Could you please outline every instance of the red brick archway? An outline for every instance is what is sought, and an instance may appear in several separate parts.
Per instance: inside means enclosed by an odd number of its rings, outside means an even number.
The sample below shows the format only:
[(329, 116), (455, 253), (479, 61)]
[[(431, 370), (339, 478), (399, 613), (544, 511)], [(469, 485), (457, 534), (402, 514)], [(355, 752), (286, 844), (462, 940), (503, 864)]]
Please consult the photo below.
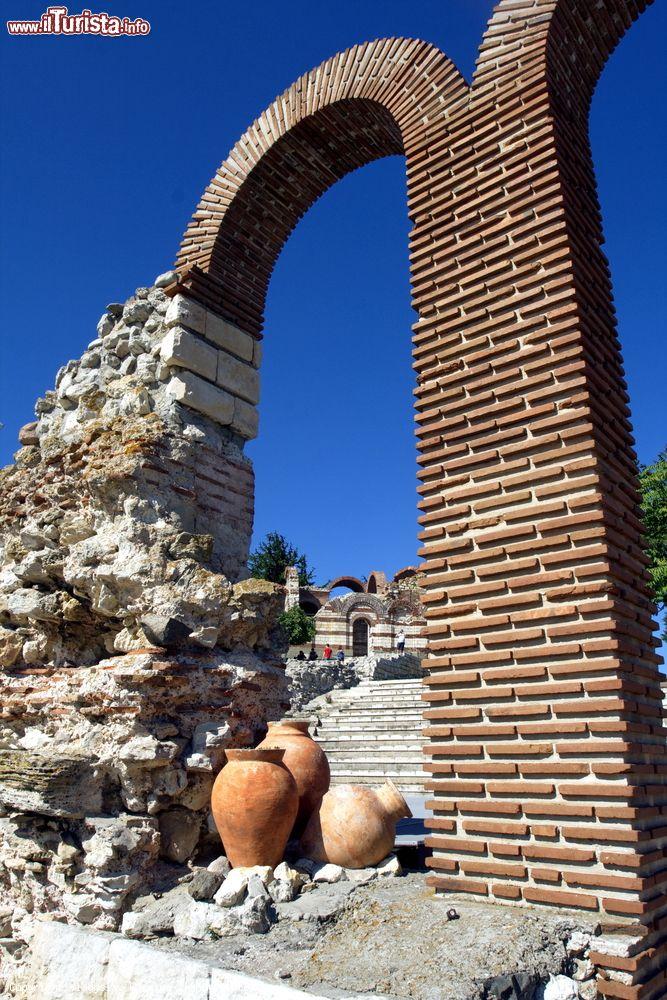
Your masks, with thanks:
[[(302, 77), (267, 109), (235, 147), (206, 190), (179, 252), (180, 291), (255, 338), (260, 336), (266, 291), (274, 263), (293, 226), (312, 203), (342, 175), (380, 156), (404, 152), (407, 166), (414, 332), (421, 538), (429, 651), (425, 677), (430, 761), (432, 882), (441, 891), (461, 891), (518, 903), (558, 903), (600, 913), (604, 919), (633, 918), (645, 925), (647, 948), (659, 946), (667, 924), (667, 802), (660, 686), (636, 496), (636, 465), (588, 137), (588, 105), (607, 56), (646, 4), (629, 0), (501, 0), (490, 19), (470, 89), (443, 53), (421, 41), (386, 39), (352, 48)], [(600, 984), (610, 997), (659, 997), (665, 983), (664, 948), (618, 963), (634, 982)]]

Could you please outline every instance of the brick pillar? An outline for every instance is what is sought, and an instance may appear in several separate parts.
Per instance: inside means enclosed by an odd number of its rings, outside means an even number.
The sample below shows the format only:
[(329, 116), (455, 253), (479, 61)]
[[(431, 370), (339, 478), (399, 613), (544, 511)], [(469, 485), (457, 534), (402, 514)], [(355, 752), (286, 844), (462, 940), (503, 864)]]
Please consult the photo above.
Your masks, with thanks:
[[(587, 100), (602, 63), (599, 49), (616, 44), (575, 20), (580, 4), (561, 4), (547, 40), (550, 4), (502, 3), (487, 35), (469, 104), (447, 122), (447, 142), (429, 149), (429, 186), (421, 194), (411, 246), (414, 273), (426, 255), (432, 265), (428, 281), (414, 284), (420, 316), (414, 335), (424, 570), (430, 656), (424, 663), (430, 760), (432, 884), (439, 889), (519, 902), (558, 904), (599, 912), (604, 919), (635, 918), (649, 930), (639, 950), (661, 943), (667, 922), (665, 731), (636, 492), (636, 466), (609, 280), (587, 135)], [(600, 984), (607, 996), (659, 996), (659, 958), (647, 953), (638, 982), (658, 976), (646, 987)], [(626, 4), (597, 5), (622, 33)], [(572, 61), (569, 7), (584, 40)], [(589, 44), (594, 66), (584, 58)]]

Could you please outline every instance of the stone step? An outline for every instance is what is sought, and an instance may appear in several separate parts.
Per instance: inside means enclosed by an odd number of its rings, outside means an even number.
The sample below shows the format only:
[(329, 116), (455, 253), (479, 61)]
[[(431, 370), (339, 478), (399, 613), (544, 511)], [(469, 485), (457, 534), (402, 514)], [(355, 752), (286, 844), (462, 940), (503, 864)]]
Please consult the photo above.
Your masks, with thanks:
[(343, 739), (361, 743), (366, 741), (395, 739), (400, 740), (406, 740), (415, 742), (423, 738), (419, 726), (415, 726), (414, 729), (402, 729), (392, 726), (388, 727), (376, 726), (372, 729), (360, 729), (348, 727), (342, 728), (336, 727), (316, 730), (312, 737), (319, 743), (335, 743)]
[(330, 756), (329, 761), (333, 773), (339, 773), (344, 769), (377, 771), (388, 767), (400, 770), (421, 770), (423, 766), (423, 759), (421, 754), (410, 753), (399, 755), (377, 753), (366, 756), (347, 756), (343, 754), (334, 758)]
[(340, 716), (323, 716), (318, 720), (311, 723), (312, 727), (319, 730), (325, 728), (339, 731), (343, 729), (354, 729), (360, 731), (370, 731), (390, 728), (395, 731), (420, 732), (429, 724), (430, 720), (425, 720), (422, 716), (411, 715), (406, 718), (398, 712), (395, 717), (376, 714), (370, 716), (352, 717), (344, 714)]
[(366, 715), (370, 714), (391, 713), (403, 715), (421, 715), (428, 706), (424, 703), (418, 702), (403, 705), (391, 703), (369, 703), (363, 702), (348, 706), (334, 705), (328, 706), (317, 713), (318, 717), (337, 717), (341, 715)]
[(365, 700), (369, 698), (382, 698), (394, 700), (408, 700), (420, 697), (424, 689), (421, 684), (412, 689), (391, 690), (383, 689), (378, 690), (374, 688), (364, 689), (359, 687), (343, 691), (333, 691), (323, 700), (327, 702), (337, 702), (341, 703), (353, 702), (356, 700)]
[(332, 758), (340, 754), (351, 755), (355, 757), (366, 754), (370, 755), (374, 754), (389, 757), (400, 755), (411, 755), (411, 759), (423, 759), (422, 743), (401, 742), (387, 743), (377, 741), (364, 744), (359, 741), (343, 741), (338, 744), (330, 745), (319, 744), (328, 756)]
[(314, 739), (319, 743), (323, 750), (339, 746), (343, 743), (359, 747), (367, 746), (372, 743), (387, 747), (399, 747), (404, 744), (421, 748), (425, 742), (421, 737), (418, 732), (412, 733), (397, 732), (363, 733), (338, 733), (330, 732), (321, 734), (315, 733)]
[(403, 782), (408, 782), (412, 785), (423, 785), (427, 776), (416, 768), (404, 767), (379, 767), (375, 769), (368, 767), (363, 770), (355, 770), (351, 768), (341, 767), (331, 779), (338, 785), (348, 782), (360, 781), (365, 778), (369, 782), (373, 781), (380, 785), (388, 778), (392, 779), (400, 788)]
[(339, 688), (333, 689), (331, 693), (338, 694), (348, 694), (358, 690), (364, 690), (385, 688), (389, 689), (410, 686), (419, 686), (422, 682), (421, 677), (403, 677), (394, 679), (384, 679), (371, 681), (365, 680), (353, 687), (347, 688)]

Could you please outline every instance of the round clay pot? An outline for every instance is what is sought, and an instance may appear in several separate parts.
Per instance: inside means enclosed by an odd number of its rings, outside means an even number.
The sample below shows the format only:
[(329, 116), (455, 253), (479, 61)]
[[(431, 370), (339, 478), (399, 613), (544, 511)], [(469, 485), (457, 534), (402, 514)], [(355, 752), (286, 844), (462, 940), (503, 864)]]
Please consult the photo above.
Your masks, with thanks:
[(267, 735), (258, 748), (281, 748), (285, 751), (283, 762), (295, 779), (299, 795), (299, 808), (293, 831), (294, 835), (301, 835), (312, 813), (316, 811), (329, 787), (330, 781), (330, 769), (326, 754), (308, 734), (309, 722), (305, 720), (287, 720), (279, 722), (269, 722)]
[(281, 861), (297, 812), (299, 799), (296, 784), (290, 772), (282, 762), (284, 751), (280, 749), (226, 750), (227, 762), (218, 775), (212, 790), (211, 807), (215, 823), (232, 868), (258, 865), (275, 867)]
[(319, 811), (312, 815), (301, 839), (301, 846), (304, 856), (320, 862), (330, 862), (348, 868), (357, 869), (377, 864), (389, 855), (394, 848), (396, 824), (400, 818), (412, 816), (406, 801), (393, 783), (388, 779), (384, 786), (376, 790), (360, 785), (345, 784), (332, 787), (323, 798)]

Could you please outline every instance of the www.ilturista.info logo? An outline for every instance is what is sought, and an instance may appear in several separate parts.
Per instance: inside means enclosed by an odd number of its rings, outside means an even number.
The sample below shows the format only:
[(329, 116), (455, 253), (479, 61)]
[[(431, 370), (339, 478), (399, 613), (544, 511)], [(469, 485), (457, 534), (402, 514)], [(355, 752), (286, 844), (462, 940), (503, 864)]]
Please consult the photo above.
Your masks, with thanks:
[(38, 21), (6, 21), (9, 35), (26, 36), (55, 35), (96, 35), (112, 37), (149, 35), (151, 28), (150, 23), (142, 18), (132, 20), (126, 17), (120, 17), (103, 12), (95, 13), (88, 9), (83, 9), (80, 14), (69, 14), (67, 6), (49, 6)]

